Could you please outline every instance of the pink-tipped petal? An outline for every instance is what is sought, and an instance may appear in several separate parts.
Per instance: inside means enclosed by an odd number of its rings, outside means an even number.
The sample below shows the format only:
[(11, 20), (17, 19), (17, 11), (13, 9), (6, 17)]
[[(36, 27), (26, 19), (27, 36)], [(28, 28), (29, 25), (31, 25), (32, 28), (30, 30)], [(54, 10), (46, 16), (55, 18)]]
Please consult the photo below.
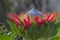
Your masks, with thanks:
[(56, 18), (58, 15), (59, 14), (54, 14), (50, 21), (51, 22), (53, 22)]
[(7, 15), (16, 25), (20, 26), (21, 25), (19, 21), (11, 14), (10, 13)]
[(20, 22), (20, 17), (18, 15), (14, 14), (14, 15)]
[(51, 13), (49, 13), (46, 18), (46, 21), (49, 21), (47, 20), (51, 17)]

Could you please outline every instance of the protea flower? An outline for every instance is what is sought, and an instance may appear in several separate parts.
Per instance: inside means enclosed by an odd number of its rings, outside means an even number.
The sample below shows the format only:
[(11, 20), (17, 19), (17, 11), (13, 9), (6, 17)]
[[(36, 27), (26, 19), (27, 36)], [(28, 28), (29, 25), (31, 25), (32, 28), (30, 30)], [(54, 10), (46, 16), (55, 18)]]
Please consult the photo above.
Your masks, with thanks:
[[(49, 21), (52, 22), (54, 21), (57, 16), (57, 14), (51, 14), (49, 13), (46, 18), (45, 18), (41, 21), (40, 19), (39, 21), (39, 16), (36, 16), (35, 18), (35, 22), (39, 25), (45, 24), (45, 23)], [(21, 21), (20, 17), (18, 15), (14, 14), (9, 14), (8, 12), (8, 17), (15, 23), (19, 26), (21, 25), (20, 21)], [(29, 14), (27, 17), (27, 20), (25, 17), (24, 20), (25, 28), (28, 29), (26, 28), (30, 26), (32, 22)]]
[[(31, 40), (35, 40), (36, 38), (36, 40), (41, 37), (43, 38), (47, 37), (48, 38), (55, 35), (57, 33), (55, 31), (57, 30), (53, 28), (55, 28), (55, 23), (54, 22), (57, 16), (57, 14), (51, 14), (49, 13), (46, 17), (41, 20), (40, 20), (39, 16), (34, 16), (34, 20), (32, 20), (30, 15), (27, 16), (27, 18), (23, 18), (23, 26), (24, 24), (23, 30), (22, 27), (22, 23), (21, 22), (22, 20), (20, 19), (21, 17), (15, 14), (9, 14), (8, 12), (8, 17), (18, 26), (20, 26), (22, 30), (19, 30), (21, 34), (22, 32), (22, 37), (24, 34), (24, 37), (27, 36), (31, 38)], [(22, 16), (23, 16), (23, 15), (22, 14)], [(52, 24), (52, 22), (53, 22), (53, 23)], [(36, 24), (37, 24), (37, 25), (36, 26)], [(43, 25), (43, 26), (42, 27), (42, 25)], [(26, 32), (26, 30), (27, 30), (27, 31)], [(47, 36), (47, 34), (48, 34), (48, 35)], [(28, 40), (29, 40), (29, 39), (28, 38)]]

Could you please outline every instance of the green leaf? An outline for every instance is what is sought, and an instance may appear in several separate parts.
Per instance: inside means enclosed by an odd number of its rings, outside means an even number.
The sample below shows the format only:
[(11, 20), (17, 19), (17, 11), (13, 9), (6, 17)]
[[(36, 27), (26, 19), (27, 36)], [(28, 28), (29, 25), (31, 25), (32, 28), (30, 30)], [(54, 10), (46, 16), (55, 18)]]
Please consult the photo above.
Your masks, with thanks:
[(54, 37), (49, 40), (60, 40), (60, 37), (58, 36), (56, 37)]
[(40, 30), (37, 28), (39, 28), (35, 22), (33, 22), (32, 25), (28, 31), (28, 33), (29, 37), (30, 37), (34, 40), (38, 39), (40, 36)]
[(11, 34), (12, 38), (15, 38), (17, 35), (22, 36), (22, 32), (21, 28), (16, 26), (16, 24), (11, 21), (8, 20), (9, 25), (10, 23), (11, 30)]

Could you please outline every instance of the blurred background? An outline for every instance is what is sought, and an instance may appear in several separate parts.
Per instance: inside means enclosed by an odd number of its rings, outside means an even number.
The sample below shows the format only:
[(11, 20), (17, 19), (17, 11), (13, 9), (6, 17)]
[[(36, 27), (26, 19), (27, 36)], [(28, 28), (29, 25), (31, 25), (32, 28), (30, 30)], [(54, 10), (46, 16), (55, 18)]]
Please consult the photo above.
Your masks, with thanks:
[(19, 14), (21, 10), (23, 10), (27, 12), (29, 10), (34, 6), (36, 8), (40, 11), (53, 12), (59, 12), (60, 10), (60, 0), (0, 0), (0, 22), (1, 22), (5, 21), (3, 20), (6, 19), (6, 14), (8, 11), (11, 12), (16, 12), (16, 14)]

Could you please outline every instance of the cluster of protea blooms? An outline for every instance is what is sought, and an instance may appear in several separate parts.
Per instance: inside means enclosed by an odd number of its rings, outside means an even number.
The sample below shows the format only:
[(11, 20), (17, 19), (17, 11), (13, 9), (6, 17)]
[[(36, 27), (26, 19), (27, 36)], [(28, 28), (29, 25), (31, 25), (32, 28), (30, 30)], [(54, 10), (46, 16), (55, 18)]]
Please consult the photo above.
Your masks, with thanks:
[[(23, 20), (24, 26), (25, 31), (26, 29), (27, 31), (28, 27), (29, 29), (32, 24), (32, 22), (35, 21), (37, 25), (41, 26), (47, 23), (48, 22), (49, 22), (53, 23), (55, 20), (58, 14), (54, 14), (48, 13), (46, 17), (42, 17), (44, 18), (41, 20), (39, 19), (42, 19), (38, 16), (36, 16), (35, 15), (34, 20), (30, 19), (32, 18), (29, 14), (26, 19), (25, 17)], [(22, 27), (20, 20), (21, 21), (22, 21), (20, 16), (19, 16), (15, 14), (8, 13), (8, 15), (7, 15), (17, 26)], [(23, 15), (22, 14), (22, 16), (23, 16)]]

